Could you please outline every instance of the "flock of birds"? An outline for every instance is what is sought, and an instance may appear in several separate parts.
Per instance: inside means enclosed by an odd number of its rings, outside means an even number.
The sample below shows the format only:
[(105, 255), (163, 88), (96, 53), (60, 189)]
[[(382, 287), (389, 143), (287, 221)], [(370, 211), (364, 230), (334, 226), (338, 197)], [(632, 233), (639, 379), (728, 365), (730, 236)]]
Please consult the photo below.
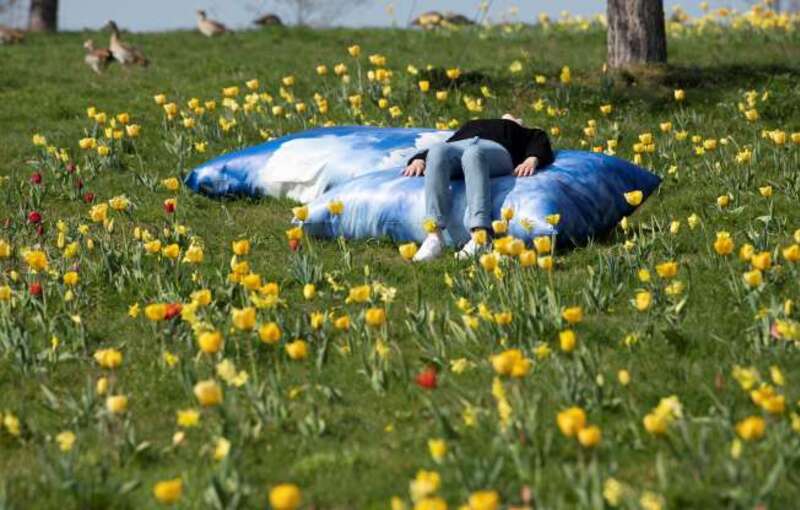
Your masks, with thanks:
[[(83, 42), (86, 51), (85, 62), (92, 70), (99, 74), (103, 72), (112, 62), (118, 62), (124, 66), (137, 65), (144, 67), (149, 66), (149, 61), (140, 49), (123, 41), (118, 27), (114, 21), (109, 21), (105, 28), (111, 31), (108, 48), (96, 48), (92, 39)], [(197, 30), (206, 37), (214, 37), (230, 31), (223, 23), (209, 18), (204, 10), (197, 10)], [(268, 14), (255, 19), (254, 23), (261, 26), (282, 26), (282, 21), (277, 15)]]
[[(149, 61), (140, 49), (124, 41), (117, 25), (114, 21), (109, 21), (104, 29), (111, 31), (108, 48), (96, 47), (92, 39), (86, 40), (83, 45), (86, 52), (84, 61), (94, 72), (99, 74), (105, 71), (111, 63), (116, 62), (124, 66), (138, 65), (144, 67), (148, 66)], [(463, 15), (430, 11), (419, 16), (411, 22), (413, 26), (418, 26), (424, 29), (432, 29), (456, 25), (471, 25), (475, 23)], [(215, 37), (230, 31), (222, 22), (209, 18), (205, 10), (197, 10), (197, 30), (206, 37)], [(0, 44), (11, 44), (23, 42), (25, 35), (23, 31), (8, 27), (0, 26)], [(283, 25), (282, 19), (274, 14), (266, 14), (256, 19), (253, 23), (262, 27)]]
[[(111, 63), (116, 62), (124, 66), (138, 65), (144, 67), (148, 66), (149, 61), (140, 49), (124, 41), (117, 25), (114, 21), (109, 21), (103, 28), (111, 32), (108, 47), (96, 47), (92, 39), (87, 40), (82, 44), (86, 52), (84, 59), (85, 63), (95, 72), (99, 74), (106, 70)], [(208, 37), (214, 37), (230, 31), (223, 23), (209, 18), (204, 10), (197, 10), (197, 30), (202, 34)], [(25, 31), (0, 25), (0, 45), (22, 43), (25, 38)], [(283, 26), (282, 20), (276, 14), (266, 14), (254, 20), (254, 24), (264, 27), (273, 26)]]

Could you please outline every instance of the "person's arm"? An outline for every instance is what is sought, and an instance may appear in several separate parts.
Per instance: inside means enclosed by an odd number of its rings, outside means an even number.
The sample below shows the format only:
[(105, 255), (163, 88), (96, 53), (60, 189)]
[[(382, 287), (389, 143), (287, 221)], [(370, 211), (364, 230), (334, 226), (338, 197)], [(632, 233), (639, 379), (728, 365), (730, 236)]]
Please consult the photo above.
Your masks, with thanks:
[(537, 160), (537, 169), (551, 164), (554, 160), (554, 155), (548, 135), (541, 129), (534, 128), (529, 130), (529, 138), (525, 147), (525, 158), (535, 157)]

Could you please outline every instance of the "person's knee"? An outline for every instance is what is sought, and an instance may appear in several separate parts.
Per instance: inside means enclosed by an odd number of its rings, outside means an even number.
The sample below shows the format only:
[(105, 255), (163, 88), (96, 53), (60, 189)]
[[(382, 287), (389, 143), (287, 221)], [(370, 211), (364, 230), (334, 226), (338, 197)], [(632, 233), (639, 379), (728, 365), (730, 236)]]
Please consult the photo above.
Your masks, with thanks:
[(472, 171), (479, 171), (485, 166), (487, 159), (487, 149), (474, 145), (467, 148), (462, 154), (461, 159), (462, 166), (465, 172)]
[(428, 158), (439, 158), (450, 157), (454, 150), (454, 148), (451, 144), (445, 143), (438, 143), (431, 146), (428, 150)]
[(439, 143), (432, 146), (428, 149), (427, 162), (427, 172), (449, 169), (449, 165), (457, 160), (455, 148), (451, 145), (446, 143)]

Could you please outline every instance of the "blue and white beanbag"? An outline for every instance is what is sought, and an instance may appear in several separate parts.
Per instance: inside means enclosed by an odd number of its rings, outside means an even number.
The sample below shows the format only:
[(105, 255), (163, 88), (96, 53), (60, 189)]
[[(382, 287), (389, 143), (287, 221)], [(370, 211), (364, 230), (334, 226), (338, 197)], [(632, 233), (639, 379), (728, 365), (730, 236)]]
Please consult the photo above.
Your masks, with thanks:
[[(538, 236), (556, 234), (560, 244), (582, 245), (590, 238), (608, 233), (622, 218), (636, 210), (624, 199), (624, 193), (640, 189), (646, 197), (658, 187), (660, 178), (628, 162), (605, 155), (579, 151), (558, 151), (554, 163), (530, 177), (517, 178), (510, 176), (492, 179), (493, 216), (499, 219), (502, 208), (511, 208), (515, 215), (509, 226), (509, 234), (527, 242)], [(304, 223), (307, 233), (321, 237), (344, 236), (348, 238), (388, 237), (396, 241), (422, 241), (426, 235), (422, 226), (425, 219), (423, 178), (403, 177), (395, 170), (368, 174), (333, 188), (309, 204), (309, 219)], [(453, 198), (452, 207), (447, 223), (446, 238), (449, 243), (460, 244), (469, 239), (464, 184), (462, 180), (452, 182)], [(344, 212), (339, 216), (331, 215), (326, 206), (335, 199), (344, 202)], [(560, 222), (554, 227), (544, 219), (552, 214), (560, 214)]]
[(195, 191), (216, 197), (241, 195), (254, 196), (287, 197), (304, 203), (312, 201), (327, 190), (362, 174), (394, 168), (402, 165), (418, 151), (447, 139), (453, 133), (428, 129), (380, 128), (365, 126), (343, 126), (313, 129), (288, 135), (244, 150), (223, 155), (207, 162), (193, 170), (186, 178), (186, 184)]
[[(398, 242), (423, 241), (425, 234), (424, 178), (402, 177), (400, 173), (410, 155), (448, 137), (452, 133), (445, 131), (350, 126), (316, 129), (284, 137), (240, 152), (224, 155), (197, 168), (185, 180), (190, 188), (213, 196), (236, 195), (287, 197), (309, 204), (309, 217), (304, 225), (308, 234), (320, 237), (343, 236), (350, 239), (386, 237)], [(640, 190), (646, 199), (659, 186), (661, 178), (624, 160), (602, 154), (565, 150), (556, 152), (555, 162), (530, 177), (516, 178), (511, 176), (492, 179), (493, 211), (495, 218), (505, 206), (514, 209), (515, 216), (510, 225), (510, 234), (526, 241), (538, 236), (555, 234), (560, 244), (583, 244), (593, 237), (607, 233), (623, 218), (636, 210), (623, 198), (626, 192)], [(452, 181), (453, 204), (445, 237), (450, 244), (462, 244), (470, 237), (465, 224), (467, 217), (463, 181)], [(327, 206), (333, 201), (344, 202), (342, 215), (332, 215)], [(560, 222), (554, 227), (544, 220), (550, 214), (560, 214)]]

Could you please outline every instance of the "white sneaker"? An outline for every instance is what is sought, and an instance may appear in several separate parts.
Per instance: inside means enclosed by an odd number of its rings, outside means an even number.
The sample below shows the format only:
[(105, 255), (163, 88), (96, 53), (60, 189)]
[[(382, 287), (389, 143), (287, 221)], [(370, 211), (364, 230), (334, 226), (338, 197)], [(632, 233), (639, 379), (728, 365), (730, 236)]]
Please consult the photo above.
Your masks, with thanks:
[(413, 262), (424, 262), (436, 259), (442, 255), (444, 246), (444, 240), (442, 234), (438, 232), (428, 234), (428, 235), (413, 258)]
[(459, 260), (469, 260), (475, 258), (479, 254), (487, 249), (487, 245), (480, 245), (475, 242), (474, 238), (471, 238), (463, 247), (460, 251), (456, 253), (456, 258)]

